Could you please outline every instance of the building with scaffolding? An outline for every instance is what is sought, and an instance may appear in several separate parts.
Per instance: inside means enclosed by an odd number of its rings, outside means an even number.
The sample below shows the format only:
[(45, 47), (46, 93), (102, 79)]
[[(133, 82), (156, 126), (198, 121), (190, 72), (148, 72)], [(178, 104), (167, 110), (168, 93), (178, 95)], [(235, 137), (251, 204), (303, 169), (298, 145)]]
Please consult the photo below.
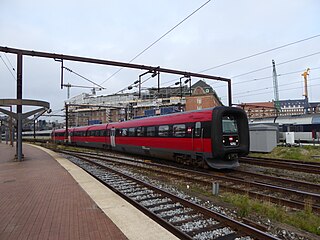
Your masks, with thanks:
[(211, 86), (200, 80), (190, 87), (186, 86), (159, 88), (150, 88), (146, 89), (141, 92), (141, 97), (140, 99), (138, 93), (125, 93), (97, 96), (83, 93), (70, 99), (65, 103), (68, 105), (68, 118), (69, 126), (79, 126), (112, 122), (124, 121), (132, 119), (172, 113), (188, 110), (195, 110), (222, 105), (222, 104), (217, 95)]

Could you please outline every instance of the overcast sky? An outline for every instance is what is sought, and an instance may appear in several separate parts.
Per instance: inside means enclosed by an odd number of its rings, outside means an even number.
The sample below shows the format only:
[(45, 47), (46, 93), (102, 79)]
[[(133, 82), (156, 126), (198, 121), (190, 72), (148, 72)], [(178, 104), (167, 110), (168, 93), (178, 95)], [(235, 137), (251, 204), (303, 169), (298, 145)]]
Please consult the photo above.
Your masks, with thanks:
[[(165, 0), (155, 1), (137, 0), (111, 1), (105, 0), (77, 1), (59, 0), (51, 1), (29, 0), (0, 0), (0, 46), (55, 53), (89, 57), (117, 61), (128, 62), (153, 42), (207, 1), (205, 0)], [(134, 63), (193, 72), (198, 72), (257, 53), (320, 34), (320, 0), (212, 0), (197, 12), (135, 60)], [(305, 68), (311, 68), (309, 79), (309, 101), (320, 101), (320, 36), (315, 38), (274, 51), (221, 67), (209, 70), (202, 73), (233, 79), (233, 103), (270, 101), (274, 98), (271, 59), (277, 63), (277, 73), (283, 75), (278, 77), (280, 99), (303, 99), (303, 80), (301, 74)], [(53, 110), (62, 109), (67, 96), (67, 89), (60, 90), (60, 64), (54, 60), (25, 56), (23, 64), (23, 98), (49, 101)], [(105, 82), (119, 68), (66, 61), (65, 66), (95, 82), (103, 84), (106, 90), (97, 94), (112, 94), (132, 84), (143, 71), (124, 69)], [(16, 55), (0, 53), (0, 98), (16, 98), (16, 82), (4, 63), (16, 67)], [(222, 99), (223, 103), (227, 104), (227, 84), (207, 80)], [(75, 75), (65, 71), (65, 83), (90, 86), (93, 85)], [(179, 76), (162, 74), (161, 79), (162, 87), (172, 85)], [(91, 92), (87, 89), (71, 88), (71, 95), (75, 96), (83, 92)], [(147, 87), (157, 87), (156, 79), (151, 79), (142, 86)], [(238, 77), (236, 76), (269, 66), (267, 69)], [(302, 59), (284, 63), (298, 58)], [(300, 58), (312, 54), (314, 56)], [(192, 79), (193, 83), (200, 79)]]

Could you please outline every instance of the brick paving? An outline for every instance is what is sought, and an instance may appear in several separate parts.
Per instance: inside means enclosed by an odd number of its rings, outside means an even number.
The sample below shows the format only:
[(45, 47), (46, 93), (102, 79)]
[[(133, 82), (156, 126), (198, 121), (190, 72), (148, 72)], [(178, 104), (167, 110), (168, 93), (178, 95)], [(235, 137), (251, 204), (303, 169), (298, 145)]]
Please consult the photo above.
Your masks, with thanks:
[(90, 239), (94, 240), (105, 239), (127, 239), (114, 223), (102, 212), (87, 194), (70, 175), (67, 171), (48, 154), (32, 146), (24, 145), (23, 150), (25, 156), (25, 160), (21, 162), (17, 162), (13, 161), (15, 149), (6, 144), (0, 144), (0, 240), (10, 239), (14, 240), (23, 239), (53, 239)]

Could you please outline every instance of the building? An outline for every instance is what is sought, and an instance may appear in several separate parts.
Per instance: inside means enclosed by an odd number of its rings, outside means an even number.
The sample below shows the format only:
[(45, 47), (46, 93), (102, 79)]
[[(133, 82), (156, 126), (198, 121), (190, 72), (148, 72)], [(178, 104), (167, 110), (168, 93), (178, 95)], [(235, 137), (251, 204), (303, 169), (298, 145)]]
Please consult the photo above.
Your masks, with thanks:
[[(307, 113), (311, 114), (312, 113), (320, 113), (320, 102), (311, 103), (307, 103), (306, 99), (298, 99), (294, 100), (282, 100), (278, 102), (279, 110), (275, 106), (275, 102), (264, 102), (248, 103), (244, 103), (237, 105), (242, 108), (247, 112), (248, 118), (262, 118), (267, 117), (284, 116), (288, 116), (301, 115)], [(308, 107), (306, 110), (306, 105)]]
[(197, 110), (214, 107), (217, 106), (221, 106), (223, 105), (216, 93), (212, 88), (211, 86), (207, 84), (202, 80), (201, 80), (191, 86), (192, 94), (192, 95), (186, 97), (186, 111)]
[(246, 111), (248, 118), (256, 118), (271, 117), (276, 115), (276, 109), (274, 106), (274, 102), (255, 102), (251, 103), (244, 103), (237, 105), (242, 108)]
[(102, 96), (94, 96), (87, 94), (81, 94), (72, 98), (66, 103), (68, 106), (68, 112), (69, 126), (79, 126), (91, 124), (123, 121), (131, 119), (157, 115), (166, 114), (188, 110), (194, 110), (223, 105), (212, 88), (212, 87), (201, 80), (191, 86), (191, 92), (190, 87), (181, 84), (179, 87), (153, 88), (145, 89), (141, 92), (141, 99), (137, 93), (125, 93)]

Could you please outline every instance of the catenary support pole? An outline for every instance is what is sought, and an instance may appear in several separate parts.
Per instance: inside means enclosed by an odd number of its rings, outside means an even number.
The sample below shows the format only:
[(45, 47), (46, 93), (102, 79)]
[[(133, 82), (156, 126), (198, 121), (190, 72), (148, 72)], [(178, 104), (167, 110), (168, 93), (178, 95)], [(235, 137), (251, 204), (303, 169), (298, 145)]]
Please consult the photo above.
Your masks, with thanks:
[[(22, 160), (22, 105), (17, 105), (17, 117), (18, 115), (17, 124), (17, 160), (20, 161)], [(17, 56), (17, 100), (21, 100), (22, 98), (22, 75), (23, 61), (23, 57), (21, 53), (18, 53)]]

